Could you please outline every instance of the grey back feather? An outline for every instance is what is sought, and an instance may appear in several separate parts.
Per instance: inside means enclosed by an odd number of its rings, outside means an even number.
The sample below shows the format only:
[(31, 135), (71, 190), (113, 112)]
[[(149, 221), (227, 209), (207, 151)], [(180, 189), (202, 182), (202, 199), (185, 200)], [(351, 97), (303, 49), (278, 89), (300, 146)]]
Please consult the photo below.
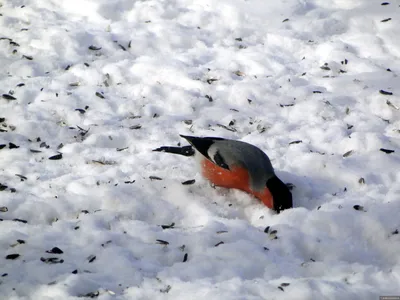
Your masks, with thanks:
[(250, 144), (244, 142), (233, 140), (227, 140), (215, 140), (208, 150), (209, 157), (212, 158), (215, 154), (219, 154), (223, 159), (223, 160), (228, 166), (230, 168), (234, 166), (238, 166), (243, 167), (250, 171), (250, 185), (253, 190), (258, 191), (262, 191), (265, 187), (267, 181), (275, 175), (273, 167), (268, 156), (260, 149)]

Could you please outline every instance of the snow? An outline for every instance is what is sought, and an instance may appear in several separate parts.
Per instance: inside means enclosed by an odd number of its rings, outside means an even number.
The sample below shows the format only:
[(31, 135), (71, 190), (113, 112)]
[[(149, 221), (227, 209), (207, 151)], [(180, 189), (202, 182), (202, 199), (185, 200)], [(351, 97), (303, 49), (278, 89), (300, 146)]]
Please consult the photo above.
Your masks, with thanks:
[[(400, 80), (399, 1), (343, 0), (230, 1), (192, 0), (135, 1), (127, 0), (15, 0), (0, 2), (0, 95), (7, 95), (0, 98), (0, 146), (0, 220), (0, 299), (75, 299), (92, 296), (102, 299), (377, 299), (384, 295), (400, 295), (400, 222), (398, 216), (400, 209)], [(293, 185), (294, 208), (277, 215), (250, 196), (240, 191), (212, 187), (200, 176), (194, 159), (150, 151), (159, 146), (185, 144), (178, 134), (225, 137), (252, 143), (268, 153), (280, 179)], [(197, 181), (191, 185), (181, 185), (190, 178)], [(48, 159), (61, 153), (62, 159)], [(395, 151), (386, 154), (381, 148)]]

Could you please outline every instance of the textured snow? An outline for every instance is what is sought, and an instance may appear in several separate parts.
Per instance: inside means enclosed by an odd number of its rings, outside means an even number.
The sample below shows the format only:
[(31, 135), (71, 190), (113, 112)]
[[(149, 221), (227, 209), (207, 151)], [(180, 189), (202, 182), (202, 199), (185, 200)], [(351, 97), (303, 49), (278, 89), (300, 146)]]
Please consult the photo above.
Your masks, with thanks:
[[(0, 241), (0, 299), (74, 299), (91, 296), (100, 299), (378, 299), (379, 295), (400, 295), (400, 218), (400, 78), (400, 1), (386, 2), (366, 0), (288, 0), (284, 1), (242, 0), (165, 0), (161, 1), (103, 0), (4, 0), (0, 9), (0, 146)], [(150, 151), (162, 145), (187, 145), (179, 134), (232, 138), (256, 145), (268, 154), (279, 178), (293, 185), (294, 208), (277, 215), (250, 196), (240, 191), (214, 188), (200, 176), (194, 159)], [(180, 184), (191, 179), (197, 180), (192, 186)], [(62, 249), (62, 254), (49, 253), (55, 247)], [(62, 159), (48, 159), (60, 153)], [(395, 151), (386, 154), (381, 148)]]

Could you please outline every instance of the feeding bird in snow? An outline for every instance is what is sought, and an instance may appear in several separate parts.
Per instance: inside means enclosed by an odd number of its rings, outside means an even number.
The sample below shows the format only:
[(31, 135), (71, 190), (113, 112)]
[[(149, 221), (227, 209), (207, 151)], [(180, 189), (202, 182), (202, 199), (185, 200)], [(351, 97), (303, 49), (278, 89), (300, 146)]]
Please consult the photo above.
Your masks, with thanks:
[(179, 135), (190, 143), (190, 146), (178, 147), (163, 146), (152, 151), (173, 153), (188, 156), (201, 155), (200, 163), (202, 175), (212, 183), (217, 186), (242, 190), (254, 196), (260, 200), (268, 207), (278, 212), (293, 207), (292, 199), (292, 195), (289, 189), (276, 175), (269, 158), (264, 152), (255, 146), (245, 142), (215, 137), (198, 137)]

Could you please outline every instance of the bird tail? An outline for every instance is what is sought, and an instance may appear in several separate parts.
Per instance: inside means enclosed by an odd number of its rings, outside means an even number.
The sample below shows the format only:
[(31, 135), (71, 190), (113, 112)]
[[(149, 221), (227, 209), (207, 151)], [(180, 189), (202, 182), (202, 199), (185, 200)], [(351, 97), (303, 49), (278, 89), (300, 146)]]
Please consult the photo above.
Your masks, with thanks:
[(179, 147), (163, 146), (156, 149), (154, 149), (151, 151), (164, 152), (181, 155), (186, 156), (194, 156), (195, 152), (195, 151), (192, 146), (188, 145), (190, 146)]

